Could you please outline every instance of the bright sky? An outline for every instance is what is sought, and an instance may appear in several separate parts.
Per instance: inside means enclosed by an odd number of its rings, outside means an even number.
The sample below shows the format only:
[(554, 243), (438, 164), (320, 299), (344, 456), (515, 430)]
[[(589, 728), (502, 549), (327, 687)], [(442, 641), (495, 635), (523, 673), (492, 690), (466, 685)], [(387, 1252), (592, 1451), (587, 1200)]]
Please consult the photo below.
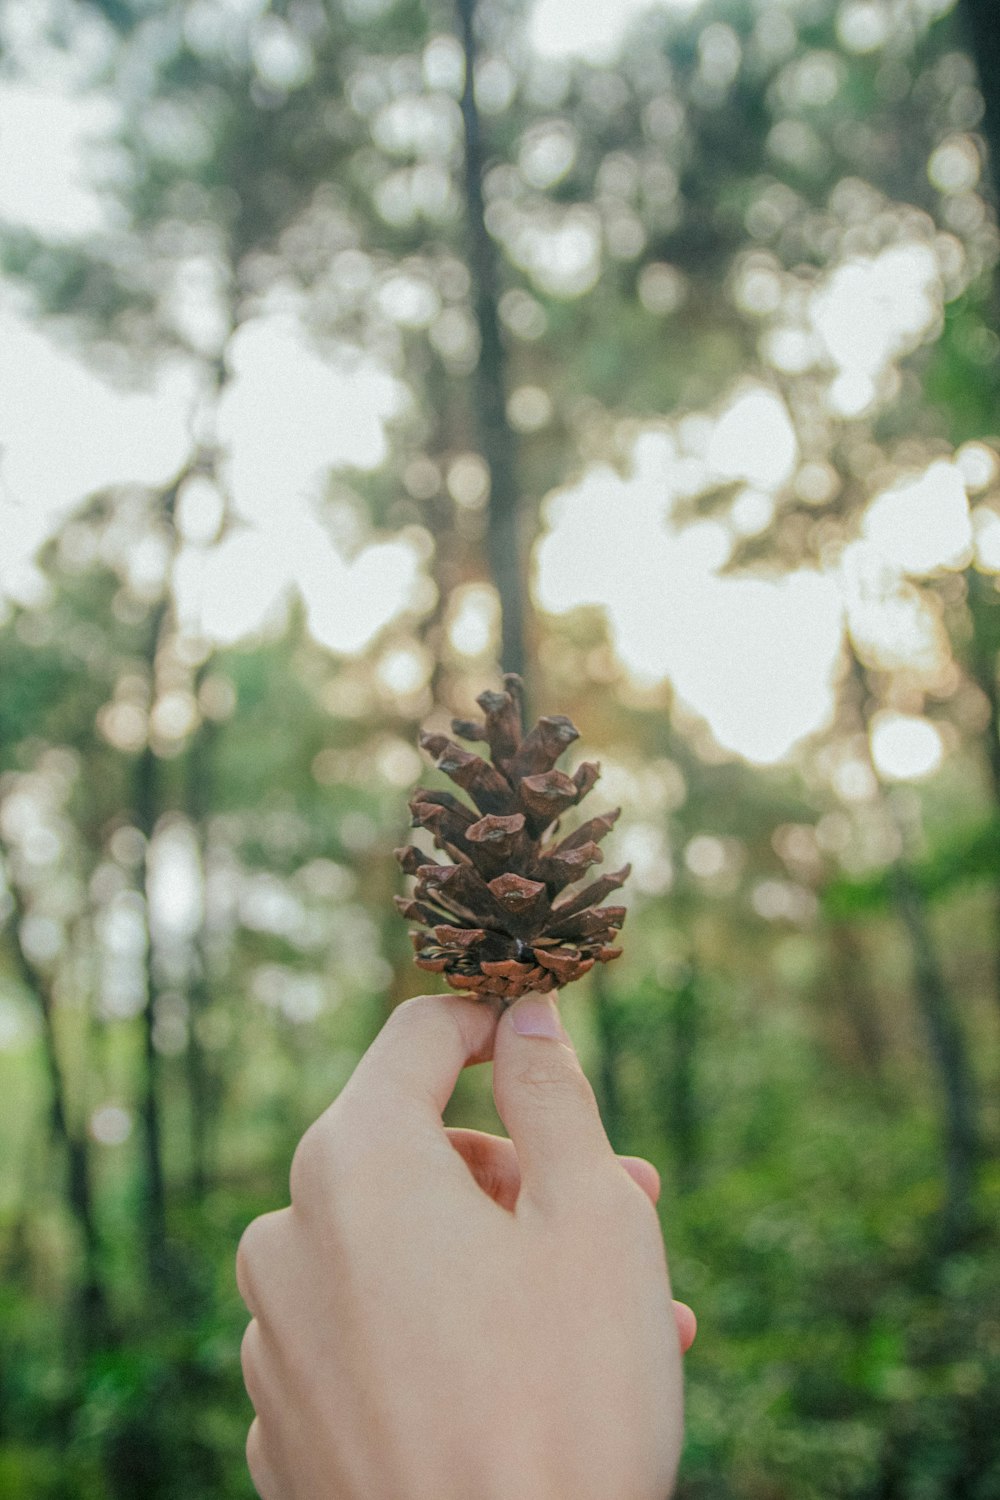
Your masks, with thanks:
[(107, 207), (88, 183), (92, 172), (86, 153), (87, 144), (106, 135), (116, 123), (117, 111), (106, 95), (82, 97), (43, 86), (5, 79), (0, 94), (0, 220), (28, 225), (42, 235), (58, 239), (73, 238), (99, 230), (106, 223)]
[[(976, 547), (981, 565), (1000, 570), (1000, 522), (984, 506), (969, 516), (977, 457), (935, 462), (872, 497), (855, 542), (838, 565), (777, 576), (733, 576), (723, 572), (739, 539), (766, 528), (785, 494), (809, 469), (783, 396), (766, 383), (737, 386), (713, 409), (639, 433), (622, 472), (597, 464), (547, 498), (534, 562), (536, 601), (554, 616), (587, 603), (603, 610), (619, 660), (640, 680), (671, 680), (682, 702), (707, 722), (720, 745), (755, 762), (774, 763), (829, 720), (846, 618), (906, 662), (933, 654), (935, 629), (912, 580), (964, 565)], [(215, 640), (231, 643), (281, 615), (297, 591), (315, 639), (336, 653), (357, 655), (412, 603), (420, 588), (427, 541), (411, 533), (373, 540), (341, 513), (329, 527), (320, 501), (332, 471), (375, 470), (388, 453), (388, 426), (406, 407), (408, 392), (385, 367), (356, 348), (318, 349), (305, 334), (305, 312), (288, 297), (241, 329), (229, 353), (234, 374), (216, 418), (236, 528), (218, 542), (219, 498), (200, 480), (179, 508), (186, 542), (173, 578), (181, 616)], [(176, 360), (153, 372), (148, 390), (116, 390), (39, 329), (20, 293), (0, 284), (0, 591), (29, 602), (44, 583), (31, 564), (39, 546), (86, 496), (107, 485), (165, 483), (187, 456), (200, 385), (195, 365)], [(833, 267), (801, 307), (802, 326), (786, 329), (787, 373), (814, 368), (827, 376), (831, 414), (849, 417), (870, 408), (894, 362), (932, 329), (943, 305), (942, 273), (932, 246), (903, 239), (888, 251)], [(107, 203), (86, 185), (85, 153), (114, 123), (114, 108), (99, 96), (76, 97), (74, 77), (51, 74), (44, 85), (7, 85), (0, 99), (0, 220), (59, 240), (87, 237), (107, 221)], [(541, 51), (607, 56), (641, 0), (538, 0), (530, 25)], [(898, 716), (882, 725), (872, 744), (885, 775), (925, 775), (943, 752), (928, 721)], [(550, 291), (570, 299), (586, 292), (600, 272), (600, 244), (582, 218), (559, 228), (562, 259), (579, 259)], [(486, 655), (496, 627), (491, 591), (472, 590), (453, 606), (450, 630), (459, 650)], [(717, 520), (681, 522), (677, 506), (722, 483), (736, 486), (731, 510)], [(524, 268), (543, 285), (551, 256), (524, 242)], [(14, 3), (7, 16), (31, 16), (31, 8)], [(686, 10), (696, 0), (660, 0)]]
[(833, 709), (833, 680), (843, 640), (843, 600), (834, 580), (804, 568), (782, 578), (721, 576), (738, 536), (732, 527), (717, 521), (676, 522), (676, 503), (724, 479), (782, 482), (795, 460), (795, 440), (783, 402), (764, 388), (748, 386), (726, 405), (710, 433), (702, 458), (684, 452), (668, 429), (653, 430), (640, 437), (633, 450), (631, 470), (624, 477), (608, 467), (593, 466), (576, 485), (551, 495), (546, 507), (547, 531), (537, 549), (537, 597), (544, 608), (557, 614), (587, 603), (604, 607), (617, 655), (638, 678), (653, 682), (669, 678), (686, 705), (707, 720), (721, 745), (762, 764), (778, 760), (803, 736), (826, 725)]
[(606, 62), (613, 59), (626, 29), (635, 18), (655, 4), (685, 14), (696, 8), (701, 0), (536, 0), (529, 25), (529, 37), (536, 50), (548, 57), (580, 56), (595, 62)]

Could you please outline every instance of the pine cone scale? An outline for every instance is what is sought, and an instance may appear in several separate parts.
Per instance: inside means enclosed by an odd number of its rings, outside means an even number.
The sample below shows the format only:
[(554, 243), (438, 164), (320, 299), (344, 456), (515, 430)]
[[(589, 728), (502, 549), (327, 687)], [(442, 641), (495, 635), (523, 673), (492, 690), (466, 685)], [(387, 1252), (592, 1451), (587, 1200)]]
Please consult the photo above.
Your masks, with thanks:
[(491, 757), (495, 765), (505, 772), (520, 745), (522, 730), (519, 698), (508, 692), (499, 693), (487, 691), (479, 695), (477, 702), (486, 716), (484, 738), (489, 742)]
[(631, 871), (631, 866), (627, 865), (617, 872), (610, 873), (552, 907), (553, 920), (558, 920), (570, 917), (590, 907), (599, 909), (599, 903), (616, 890), (621, 888)]
[(536, 775), (551, 770), (565, 749), (579, 737), (578, 732), (569, 719), (563, 716), (542, 717), (519, 746), (510, 763), (510, 778), (515, 784), (527, 776)]
[(583, 844), (590, 842), (600, 843), (617, 821), (620, 815), (620, 809), (615, 809), (607, 813), (591, 819), (583, 823), (573, 832), (562, 839), (557, 847), (560, 851), (578, 847)]

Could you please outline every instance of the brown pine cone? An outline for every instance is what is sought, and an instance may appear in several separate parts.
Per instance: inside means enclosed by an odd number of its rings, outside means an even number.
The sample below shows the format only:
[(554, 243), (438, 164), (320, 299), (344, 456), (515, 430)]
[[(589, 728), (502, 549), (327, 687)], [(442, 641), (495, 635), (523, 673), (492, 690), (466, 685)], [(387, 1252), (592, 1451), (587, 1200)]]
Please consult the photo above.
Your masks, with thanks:
[(409, 801), (414, 826), (428, 829), (450, 863), (439, 863), (414, 845), (395, 851), (403, 870), (416, 881), (412, 898), (395, 898), (401, 913), (423, 926), (412, 934), (418, 968), (442, 974), (452, 988), (512, 1000), (529, 990), (545, 992), (572, 982), (600, 963), (619, 957), (622, 949), (612, 945), (625, 917), (625, 908), (598, 904), (625, 882), (630, 865), (566, 894), (603, 857), (598, 845), (617, 820), (620, 809), (594, 817), (556, 843), (560, 815), (583, 799), (598, 780), (599, 765), (584, 761), (571, 778), (554, 765), (579, 733), (566, 716), (545, 716), (522, 738), (520, 678), (508, 673), (503, 692), (485, 691), (477, 700), (484, 713), (484, 722), (453, 721), (453, 732), (465, 740), (489, 745), (489, 762), (440, 734), (422, 733), (419, 742), (445, 774), (471, 798), (474, 808), (449, 792), (419, 788)]

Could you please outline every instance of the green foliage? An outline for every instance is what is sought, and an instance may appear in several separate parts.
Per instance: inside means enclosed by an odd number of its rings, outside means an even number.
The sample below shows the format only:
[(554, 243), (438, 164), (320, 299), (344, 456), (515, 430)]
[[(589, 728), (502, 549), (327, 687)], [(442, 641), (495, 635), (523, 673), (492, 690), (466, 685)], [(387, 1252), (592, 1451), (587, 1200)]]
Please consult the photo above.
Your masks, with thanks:
[[(930, 901), (952, 897), (957, 888), (972, 884), (995, 884), (1000, 873), (1000, 820), (991, 819), (968, 828), (954, 829), (942, 836), (936, 846), (921, 858), (910, 862), (909, 870), (920, 892)], [(856, 878), (839, 877), (824, 890), (824, 906), (833, 920), (860, 917), (889, 909), (893, 902), (891, 872), (879, 870), (867, 876)]]
[(949, 305), (943, 335), (936, 343), (925, 374), (925, 392), (946, 416), (950, 438), (956, 442), (966, 441), (997, 430), (997, 405), (1000, 394), (1000, 357), (991, 323), (992, 301), (995, 295), (989, 277)]

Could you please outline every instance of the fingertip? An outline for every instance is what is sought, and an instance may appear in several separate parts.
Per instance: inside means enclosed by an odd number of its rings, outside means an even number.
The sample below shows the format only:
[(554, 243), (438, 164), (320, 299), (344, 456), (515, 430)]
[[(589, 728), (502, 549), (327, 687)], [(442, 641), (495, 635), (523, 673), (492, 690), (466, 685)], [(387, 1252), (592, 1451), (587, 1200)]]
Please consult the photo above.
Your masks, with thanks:
[(680, 1340), (681, 1352), (686, 1354), (694, 1343), (698, 1329), (698, 1322), (694, 1311), (686, 1304), (675, 1299), (673, 1304), (678, 1334)]
[(655, 1206), (658, 1202), (661, 1190), (661, 1177), (655, 1166), (645, 1158), (632, 1156), (619, 1156), (620, 1163)]
[(521, 996), (511, 1005), (506, 1008), (507, 1024), (520, 1037), (540, 1038), (557, 1041), (569, 1046), (569, 1038), (562, 1024), (555, 996), (551, 993), (545, 994), (529, 992)]
[(426, 1019), (442, 1018), (458, 1027), (467, 1053), (465, 1066), (491, 1060), (499, 1012), (492, 1002), (493, 997), (483, 997), (475, 994), (447, 991), (434, 994), (423, 994), (408, 998), (395, 1007), (389, 1018), (398, 1025), (414, 1021), (419, 1025)]
[(492, 1061), (498, 1024), (502, 1013), (502, 1005), (497, 996), (471, 993), (445, 997), (448, 1003), (460, 1002), (464, 1012), (463, 1030), (470, 1043), (470, 1050), (466, 1066), (472, 1066)]

